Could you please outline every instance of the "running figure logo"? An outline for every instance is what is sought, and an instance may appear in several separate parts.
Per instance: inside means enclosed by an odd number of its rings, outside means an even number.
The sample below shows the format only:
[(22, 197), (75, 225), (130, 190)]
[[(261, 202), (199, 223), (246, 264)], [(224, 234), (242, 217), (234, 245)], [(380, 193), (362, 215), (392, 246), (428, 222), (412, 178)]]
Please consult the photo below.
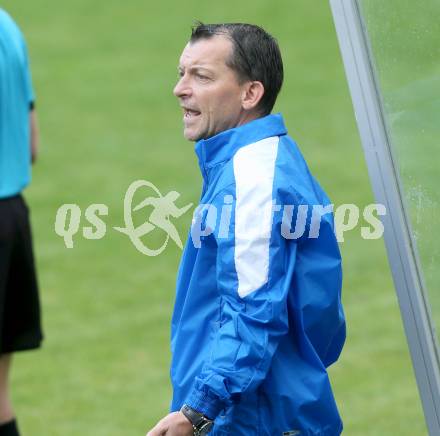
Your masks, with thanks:
[[(156, 186), (150, 182), (143, 180), (137, 180), (130, 185), (125, 195), (124, 202), (124, 215), (125, 227), (114, 227), (114, 229), (129, 236), (130, 240), (140, 252), (149, 256), (155, 256), (159, 254), (166, 248), (169, 238), (173, 240), (179, 248), (183, 249), (183, 245), (177, 230), (168, 217), (179, 218), (191, 208), (193, 204), (191, 203), (179, 209), (175, 204), (176, 200), (181, 196), (177, 191), (171, 191), (164, 196), (160, 192)], [(161, 247), (155, 250), (147, 248), (140, 238), (157, 228), (163, 230), (166, 234), (166, 238)], [(147, 221), (135, 228), (132, 217), (132, 212), (139, 211), (147, 206), (154, 207)], [(148, 197), (133, 208), (132, 205), (134, 195), (140, 187), (147, 187), (152, 189), (158, 195)]]

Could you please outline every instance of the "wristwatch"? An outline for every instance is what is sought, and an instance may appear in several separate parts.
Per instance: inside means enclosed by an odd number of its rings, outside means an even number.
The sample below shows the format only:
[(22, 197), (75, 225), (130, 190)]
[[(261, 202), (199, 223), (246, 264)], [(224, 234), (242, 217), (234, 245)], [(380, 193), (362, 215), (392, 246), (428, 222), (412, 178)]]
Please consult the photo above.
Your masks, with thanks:
[(208, 434), (214, 425), (213, 421), (204, 416), (204, 415), (185, 404), (181, 407), (181, 411), (185, 416), (191, 423), (193, 427), (194, 436), (204, 436)]

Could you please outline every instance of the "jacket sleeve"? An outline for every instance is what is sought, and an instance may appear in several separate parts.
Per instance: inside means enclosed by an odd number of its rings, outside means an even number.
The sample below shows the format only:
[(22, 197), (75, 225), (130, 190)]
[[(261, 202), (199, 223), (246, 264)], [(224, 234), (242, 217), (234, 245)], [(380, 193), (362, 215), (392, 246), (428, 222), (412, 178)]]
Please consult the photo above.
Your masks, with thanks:
[[(292, 287), (295, 291), (295, 324), (303, 333), (299, 339), (303, 350), (307, 349), (314, 353), (313, 360), (319, 359), (323, 367), (328, 367), (338, 359), (345, 341), (346, 333), (345, 317), (341, 300), (342, 276), (342, 263), (338, 244), (334, 230), (333, 213), (328, 213), (319, 217), (319, 232), (312, 237), (307, 237), (306, 243), (303, 244), (296, 260), (295, 271), (292, 282)], [(307, 235), (313, 234), (313, 231)]]
[(212, 342), (210, 356), (197, 378), (192, 392), (186, 400), (187, 404), (212, 419), (230, 402), (239, 398), (240, 394), (254, 390), (265, 378), (281, 336), (287, 333), (288, 327), (287, 299), (290, 285), (290, 279), (286, 269), (293, 270), (296, 256), (297, 246), (296, 241), (286, 241), (281, 234), (281, 212), (275, 212), (272, 217), (272, 192), (265, 196), (265, 187), (256, 185), (249, 192), (241, 193), (231, 192), (232, 201), (232, 214), (228, 233), (222, 235), (222, 224), (215, 234), (217, 249), (216, 272), (217, 287), (220, 295), (220, 318), (219, 327)]

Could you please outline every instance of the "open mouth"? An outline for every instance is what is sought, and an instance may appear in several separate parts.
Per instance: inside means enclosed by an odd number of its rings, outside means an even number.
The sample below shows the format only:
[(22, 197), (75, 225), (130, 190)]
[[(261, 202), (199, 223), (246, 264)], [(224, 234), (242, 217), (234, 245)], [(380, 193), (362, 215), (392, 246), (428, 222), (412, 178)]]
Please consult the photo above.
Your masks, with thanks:
[(191, 120), (201, 115), (202, 114), (198, 111), (186, 108), (183, 108), (184, 116), (184, 120)]

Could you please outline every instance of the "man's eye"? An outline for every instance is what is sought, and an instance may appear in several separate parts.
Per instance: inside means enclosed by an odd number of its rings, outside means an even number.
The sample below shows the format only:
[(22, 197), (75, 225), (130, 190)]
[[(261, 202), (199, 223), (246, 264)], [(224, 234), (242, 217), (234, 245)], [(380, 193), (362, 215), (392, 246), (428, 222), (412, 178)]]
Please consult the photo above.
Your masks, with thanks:
[(196, 77), (202, 80), (209, 80), (209, 77), (206, 76), (202, 74), (197, 74)]

